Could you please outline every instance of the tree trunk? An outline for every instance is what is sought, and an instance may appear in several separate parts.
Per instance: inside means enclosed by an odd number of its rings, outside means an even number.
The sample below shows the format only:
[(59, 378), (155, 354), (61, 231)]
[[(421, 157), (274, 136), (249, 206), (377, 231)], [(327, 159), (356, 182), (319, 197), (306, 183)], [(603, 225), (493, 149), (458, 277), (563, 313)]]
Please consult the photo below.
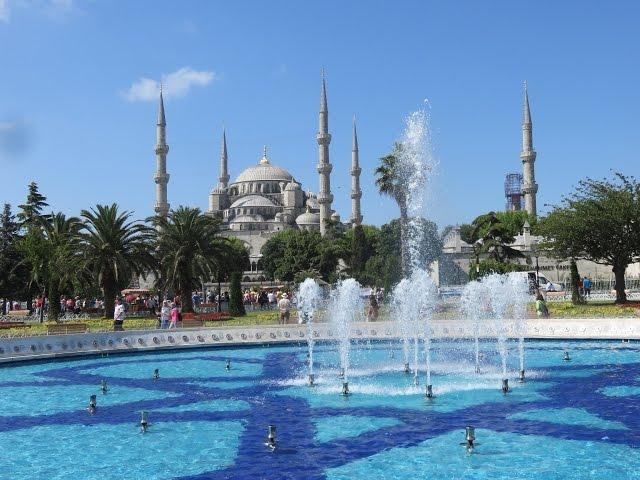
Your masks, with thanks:
[(400, 210), (400, 244), (401, 264), (403, 277), (407, 278), (410, 276), (412, 268), (411, 261), (411, 253), (408, 245), (409, 241), (408, 214), (406, 200), (399, 198), (398, 202)]
[(572, 303), (575, 305), (585, 303), (584, 299), (581, 295), (579, 289), (580, 276), (577, 267), (577, 265), (574, 259), (571, 259), (570, 266), (570, 274), (572, 297)]
[(109, 278), (103, 277), (102, 287), (104, 295), (104, 314), (105, 318), (113, 318), (114, 312), (114, 303), (117, 292), (116, 291), (116, 284)]
[(49, 294), (49, 304), (48, 321), (53, 321), (58, 322), (61, 308), (60, 305), (60, 294), (57, 283), (56, 281), (51, 281), (48, 288)]
[(193, 313), (193, 305), (191, 293), (191, 289), (184, 289), (180, 291), (180, 296), (182, 311), (182, 313)]
[(615, 283), (616, 297), (615, 304), (623, 304), (627, 302), (627, 298), (625, 290), (625, 279), (626, 265), (624, 266), (614, 266), (613, 271), (615, 278)]

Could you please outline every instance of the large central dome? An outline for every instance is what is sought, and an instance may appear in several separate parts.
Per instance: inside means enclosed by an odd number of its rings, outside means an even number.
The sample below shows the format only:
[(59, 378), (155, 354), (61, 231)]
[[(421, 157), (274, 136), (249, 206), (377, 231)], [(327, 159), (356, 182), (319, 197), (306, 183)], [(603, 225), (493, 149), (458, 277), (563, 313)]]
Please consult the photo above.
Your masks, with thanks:
[(266, 154), (266, 146), (265, 148), (263, 156), (259, 164), (245, 169), (236, 179), (234, 183), (266, 181), (284, 181), (289, 182), (293, 180), (293, 176), (283, 168), (270, 164)]

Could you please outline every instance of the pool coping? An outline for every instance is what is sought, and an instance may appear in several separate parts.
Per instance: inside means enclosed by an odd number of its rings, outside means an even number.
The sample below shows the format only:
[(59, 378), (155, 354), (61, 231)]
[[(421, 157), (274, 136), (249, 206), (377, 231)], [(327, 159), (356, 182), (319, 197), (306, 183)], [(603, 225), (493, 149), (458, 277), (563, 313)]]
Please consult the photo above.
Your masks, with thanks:
[[(0, 338), (0, 363), (6, 363), (119, 353), (137, 353), (153, 351), (213, 347), (255, 346), (306, 342), (310, 334), (316, 341), (331, 342), (337, 341), (332, 323), (317, 323), (310, 328), (306, 325), (232, 326), (163, 330), (130, 330), (119, 332), (105, 332)], [(640, 340), (640, 320), (633, 318), (622, 318), (564, 319), (528, 319), (523, 321), (505, 320), (499, 324), (493, 321), (481, 327), (479, 337), (484, 338), (494, 338), (501, 334), (508, 338), (579, 340)], [(352, 340), (396, 340), (402, 337), (399, 324), (392, 321), (355, 323), (351, 325), (350, 336)], [(474, 338), (476, 329), (472, 322), (460, 319), (430, 321), (428, 325), (432, 338)], [(427, 325), (424, 321), (421, 331), (426, 333)]]

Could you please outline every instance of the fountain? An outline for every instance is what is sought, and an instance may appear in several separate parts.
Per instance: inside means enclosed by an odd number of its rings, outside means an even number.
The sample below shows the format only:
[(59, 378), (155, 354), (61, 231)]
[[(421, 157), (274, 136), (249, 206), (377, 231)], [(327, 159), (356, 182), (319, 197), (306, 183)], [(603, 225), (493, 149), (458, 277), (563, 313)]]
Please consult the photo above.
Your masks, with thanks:
[(524, 340), (526, 321), (526, 307), (529, 300), (529, 285), (527, 277), (514, 273), (510, 273), (507, 278), (507, 282), (508, 288), (506, 292), (510, 297), (512, 308), (512, 314), (518, 336), (519, 364), (519, 381), (524, 383), (525, 377), (525, 344)]
[(319, 306), (321, 298), (321, 290), (317, 282), (313, 279), (307, 278), (300, 285), (297, 297), (298, 299), (298, 309), (301, 320), (306, 322), (307, 328), (308, 362), (308, 385), (314, 386), (314, 359), (313, 355), (314, 349), (314, 345), (313, 328), (315, 313)]
[(350, 278), (339, 282), (331, 293), (330, 298), (328, 313), (339, 341), (338, 346), (340, 361), (340, 377), (344, 383), (348, 383), (349, 358), (351, 343), (351, 324), (355, 322), (362, 313), (361, 286), (355, 279)]
[(471, 281), (464, 287), (461, 299), (462, 309), (462, 314), (472, 322), (472, 329), (474, 333), (475, 373), (480, 374), (480, 346), (479, 342), (480, 332), (480, 327), (486, 319), (491, 309), (490, 303), (489, 292), (487, 291), (485, 283), (478, 281)]

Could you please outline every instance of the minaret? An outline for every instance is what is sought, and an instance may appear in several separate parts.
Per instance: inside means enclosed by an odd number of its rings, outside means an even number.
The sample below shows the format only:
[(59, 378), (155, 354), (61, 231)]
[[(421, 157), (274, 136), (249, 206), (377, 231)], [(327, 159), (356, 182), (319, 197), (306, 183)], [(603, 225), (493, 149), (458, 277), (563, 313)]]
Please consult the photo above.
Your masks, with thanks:
[(157, 131), (156, 129), (157, 139), (155, 148), (156, 158), (156, 172), (154, 176), (154, 180), (156, 184), (156, 202), (154, 208), (156, 215), (166, 217), (169, 210), (169, 205), (167, 202), (167, 186), (169, 179), (169, 175), (166, 171), (166, 157), (170, 147), (166, 143), (166, 125), (162, 89), (161, 85), (157, 122)]
[(525, 81), (524, 88), (523, 117), (522, 130), (522, 151), (520, 155), (523, 165), (523, 190), (525, 211), (535, 219), (537, 214), (536, 203), (536, 195), (538, 190), (538, 186), (535, 181), (534, 164), (536, 157), (536, 153), (533, 148), (532, 129), (532, 125), (527, 88), (527, 84)]
[(319, 129), (317, 135), (317, 142), (319, 146), (319, 159), (317, 169), (319, 176), (319, 191), (317, 198), (320, 208), (320, 229), (321, 235), (325, 235), (326, 231), (326, 221), (330, 219), (332, 210), (331, 205), (333, 198), (330, 186), (330, 175), (332, 168), (329, 157), (329, 145), (331, 141), (331, 136), (328, 131), (328, 114), (325, 79), (323, 71), (322, 80), (319, 119)]
[(359, 150), (355, 118), (354, 116), (353, 127), (352, 150), (352, 160), (350, 173), (351, 175), (351, 188), (352, 210), (351, 219), (352, 229), (361, 224), (363, 218), (361, 214), (361, 206), (360, 201), (362, 194), (360, 187), (360, 179), (361, 169), (359, 165)]
[(219, 186), (222, 190), (227, 188), (230, 177), (228, 173), (228, 159), (226, 137), (226, 132), (223, 128), (222, 144), (221, 149), (220, 165)]

